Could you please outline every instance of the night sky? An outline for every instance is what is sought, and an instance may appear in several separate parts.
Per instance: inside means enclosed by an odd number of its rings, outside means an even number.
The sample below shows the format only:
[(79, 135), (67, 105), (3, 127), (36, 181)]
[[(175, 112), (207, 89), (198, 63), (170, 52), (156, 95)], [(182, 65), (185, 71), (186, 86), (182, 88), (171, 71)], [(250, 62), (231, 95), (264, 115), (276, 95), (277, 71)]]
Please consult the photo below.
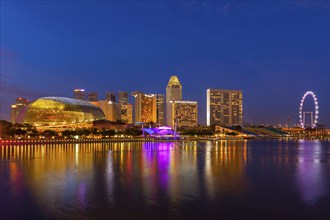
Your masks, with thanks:
[[(23, 97), (32, 100), (45, 96), (57, 96), (72, 97), (74, 88), (83, 88), (89, 91), (96, 91), (103, 100), (105, 91), (138, 91), (165, 94), (165, 88), (171, 75), (177, 75), (182, 83), (184, 100), (199, 101), (199, 123), (206, 123), (206, 88), (239, 89), (243, 91), (244, 122), (284, 125), (291, 118), (291, 124), (298, 123), (298, 109), (301, 97), (308, 90), (314, 91), (319, 99), (320, 123), (329, 126), (329, 74), (329, 1), (173, 1), (169, 2), (155, 1), (49, 1), (1, 1), (1, 119), (10, 119), (10, 104), (14, 103), (16, 97)], [(312, 98), (306, 99), (306, 110), (312, 107)]]

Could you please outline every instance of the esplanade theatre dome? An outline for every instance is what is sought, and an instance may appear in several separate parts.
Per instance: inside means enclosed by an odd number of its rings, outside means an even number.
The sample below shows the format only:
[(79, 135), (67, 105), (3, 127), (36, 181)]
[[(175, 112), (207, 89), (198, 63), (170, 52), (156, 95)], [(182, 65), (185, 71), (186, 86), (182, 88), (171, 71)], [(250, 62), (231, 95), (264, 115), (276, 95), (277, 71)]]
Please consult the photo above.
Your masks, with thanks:
[(36, 100), (32, 102), (24, 109), (20, 113), (18, 117), (18, 123), (27, 123), (33, 125), (37, 127), (57, 127), (84, 126), (94, 121), (99, 120), (104, 120), (105, 116), (102, 110), (97, 106), (89, 103), (85, 101), (69, 98), (61, 97), (44, 97)]

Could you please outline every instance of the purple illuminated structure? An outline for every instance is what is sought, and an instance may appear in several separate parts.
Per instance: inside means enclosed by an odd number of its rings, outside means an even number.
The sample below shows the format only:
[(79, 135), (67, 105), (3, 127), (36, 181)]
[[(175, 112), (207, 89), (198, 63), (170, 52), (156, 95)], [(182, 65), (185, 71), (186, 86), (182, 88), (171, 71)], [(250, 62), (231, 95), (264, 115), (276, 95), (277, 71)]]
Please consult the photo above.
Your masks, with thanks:
[(170, 127), (164, 126), (159, 126), (161, 127), (151, 128), (143, 128), (143, 132), (153, 138), (158, 139), (163, 139), (176, 140), (180, 139), (180, 134), (176, 132)]
[[(303, 96), (301, 100), (300, 106), (299, 109), (299, 114), (300, 124), (302, 128), (305, 128), (305, 115), (306, 113), (310, 113), (311, 115), (311, 127), (314, 128), (315, 128), (318, 121), (319, 115), (319, 108), (317, 99), (316, 94), (312, 91), (307, 91)], [(303, 107), (304, 101), (306, 97), (306, 96), (310, 95), (313, 97), (315, 110), (314, 119), (313, 121), (313, 112), (303, 112)]]

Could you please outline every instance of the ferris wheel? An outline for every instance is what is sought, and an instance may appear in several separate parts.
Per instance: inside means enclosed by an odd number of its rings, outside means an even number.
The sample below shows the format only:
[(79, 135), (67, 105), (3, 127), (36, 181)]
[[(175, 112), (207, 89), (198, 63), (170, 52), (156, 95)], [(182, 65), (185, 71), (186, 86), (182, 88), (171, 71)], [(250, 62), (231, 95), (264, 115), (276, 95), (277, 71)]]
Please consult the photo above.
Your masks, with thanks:
[[(316, 94), (312, 91), (306, 91), (301, 100), (299, 110), (299, 114), (300, 124), (302, 128), (306, 128), (305, 127), (306, 114), (310, 114), (311, 120), (311, 127), (314, 128), (315, 128), (318, 121), (319, 115), (319, 108), (317, 99)], [(314, 118), (313, 116), (313, 112), (303, 112), (303, 107), (305, 99), (308, 95), (310, 95), (313, 97), (314, 103), (314, 111), (315, 109)]]

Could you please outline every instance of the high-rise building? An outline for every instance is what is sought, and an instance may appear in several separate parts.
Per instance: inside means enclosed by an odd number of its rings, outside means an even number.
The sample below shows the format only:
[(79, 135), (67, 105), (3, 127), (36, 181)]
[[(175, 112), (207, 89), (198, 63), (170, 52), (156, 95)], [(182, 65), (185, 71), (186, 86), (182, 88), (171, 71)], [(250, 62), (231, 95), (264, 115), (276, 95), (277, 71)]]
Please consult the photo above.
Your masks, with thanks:
[(128, 92), (123, 91), (119, 91), (118, 94), (118, 101), (121, 105), (121, 120), (126, 123), (131, 124), (133, 123), (133, 105), (128, 102)]
[(198, 105), (196, 101), (170, 101), (171, 111), (172, 115), (171, 116), (172, 121), (170, 122), (169, 126), (175, 127), (175, 125), (178, 127), (196, 127), (198, 124)]
[(14, 104), (12, 105), (11, 106), (10, 121), (10, 122), (14, 124), (15, 122), (16, 124), (16, 118), (18, 114), (17, 113), (17, 106)]
[(87, 96), (87, 101), (92, 102), (97, 102), (98, 100), (98, 93), (96, 92), (89, 92)]
[(16, 105), (17, 105), (25, 107), (29, 102), (27, 99), (21, 98), (16, 98)]
[(237, 125), (241, 125), (243, 120), (242, 94), (242, 90), (234, 90), (212, 89), (207, 89), (207, 125), (209, 126), (213, 124), (216, 124), (228, 126)]
[(120, 112), (120, 103), (118, 103), (110, 101), (105, 100), (101, 100), (97, 102), (94, 103), (100, 108), (101, 108), (105, 116), (106, 120), (112, 121), (116, 122), (116, 121), (120, 120), (121, 117)]
[(12, 105), (11, 106), (11, 121), (12, 123), (16, 123), (17, 121), (17, 117), (21, 111), (23, 109), (28, 105), (29, 101), (27, 99), (21, 98), (16, 98), (16, 103)]
[(181, 101), (182, 99), (182, 86), (177, 76), (171, 76), (171, 77), (166, 88), (166, 124), (169, 126), (171, 126), (173, 120), (172, 115), (173, 115), (171, 111), (172, 110), (170, 101)]
[(74, 98), (77, 99), (82, 100), (86, 100), (85, 93), (85, 89), (75, 89), (74, 92)]
[(156, 117), (157, 119), (156, 123), (161, 126), (161, 125), (165, 125), (165, 96), (162, 94), (152, 94), (152, 96), (156, 97)]
[(148, 95), (138, 91), (139, 92), (133, 92), (132, 95), (135, 99), (135, 112), (134, 122), (141, 122), (145, 123), (152, 122), (156, 123), (157, 121), (157, 104), (156, 97), (152, 95)]
[(106, 92), (105, 95), (107, 101), (117, 102), (116, 101), (116, 97), (115, 93), (111, 92)]
[(126, 104), (121, 104), (121, 121), (122, 121), (128, 124), (132, 124), (133, 122), (133, 105), (128, 103)]
[(118, 102), (120, 102), (122, 104), (127, 104), (128, 102), (128, 92), (120, 91), (118, 93)]

